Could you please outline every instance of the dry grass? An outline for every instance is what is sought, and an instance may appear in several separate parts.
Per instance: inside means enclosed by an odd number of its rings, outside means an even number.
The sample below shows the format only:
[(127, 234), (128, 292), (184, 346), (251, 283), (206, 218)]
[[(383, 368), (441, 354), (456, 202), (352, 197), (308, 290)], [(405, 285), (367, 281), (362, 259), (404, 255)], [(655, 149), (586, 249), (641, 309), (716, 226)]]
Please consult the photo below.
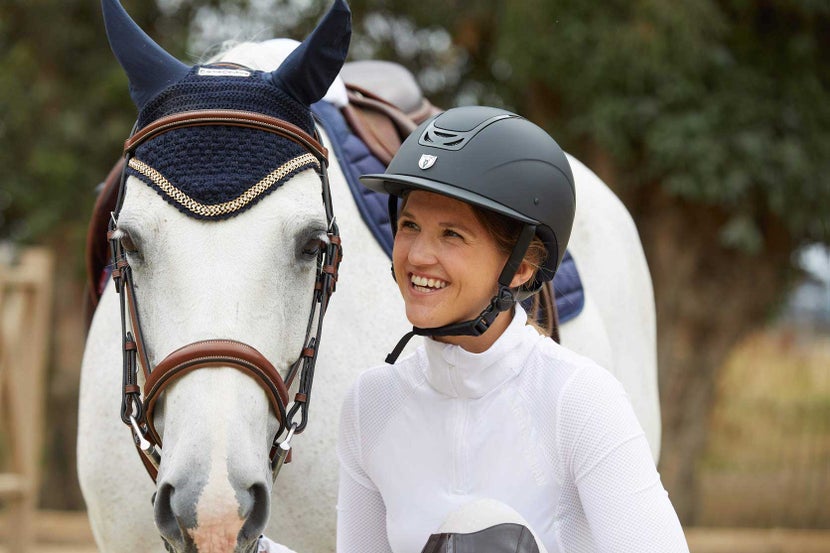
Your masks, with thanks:
[(709, 447), (698, 476), (700, 485), (700, 524), (707, 526), (741, 526), (807, 528), (830, 528), (830, 386), (830, 336), (806, 336), (791, 328), (771, 330), (752, 335), (737, 348), (726, 364), (717, 391), (717, 401), (710, 424)]

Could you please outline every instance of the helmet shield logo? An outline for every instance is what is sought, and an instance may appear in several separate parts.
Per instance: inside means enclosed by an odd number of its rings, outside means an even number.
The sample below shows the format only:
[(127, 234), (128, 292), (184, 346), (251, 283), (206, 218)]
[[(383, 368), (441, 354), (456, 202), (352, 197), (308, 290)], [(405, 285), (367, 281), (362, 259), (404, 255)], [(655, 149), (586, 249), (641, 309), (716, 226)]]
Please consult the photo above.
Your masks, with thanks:
[(428, 169), (434, 165), (437, 160), (437, 156), (428, 154), (422, 154), (419, 160), (418, 165), (420, 169), (424, 170)]

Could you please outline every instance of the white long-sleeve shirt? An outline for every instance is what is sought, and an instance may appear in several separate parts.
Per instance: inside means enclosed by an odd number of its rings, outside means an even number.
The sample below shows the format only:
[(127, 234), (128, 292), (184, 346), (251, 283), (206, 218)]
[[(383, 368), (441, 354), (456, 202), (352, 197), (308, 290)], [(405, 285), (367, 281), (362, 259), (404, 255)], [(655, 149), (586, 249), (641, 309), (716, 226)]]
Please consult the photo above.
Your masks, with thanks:
[(627, 552), (689, 552), (680, 523), (659, 478), (644, 433), (619, 382), (603, 368), (548, 339), (526, 324), (525, 312), (518, 308), (510, 325), (489, 350), (479, 354), (428, 339), (415, 353), (391, 366), (383, 366), (363, 372), (347, 395), (342, 410), (338, 451), (340, 466), (337, 553), (418, 553), (449, 513), (473, 499), (492, 498), (507, 504), (524, 517), (550, 553)]

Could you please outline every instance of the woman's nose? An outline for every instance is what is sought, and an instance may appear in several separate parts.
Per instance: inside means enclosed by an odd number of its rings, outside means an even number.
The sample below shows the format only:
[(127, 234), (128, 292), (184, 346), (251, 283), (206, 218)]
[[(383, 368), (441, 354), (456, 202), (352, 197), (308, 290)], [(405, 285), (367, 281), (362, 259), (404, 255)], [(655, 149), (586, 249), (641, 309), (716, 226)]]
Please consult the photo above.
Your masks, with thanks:
[(435, 263), (437, 260), (437, 250), (434, 241), (420, 233), (418, 236), (414, 237), (410, 245), (408, 256), (408, 261), (414, 265), (426, 265)]

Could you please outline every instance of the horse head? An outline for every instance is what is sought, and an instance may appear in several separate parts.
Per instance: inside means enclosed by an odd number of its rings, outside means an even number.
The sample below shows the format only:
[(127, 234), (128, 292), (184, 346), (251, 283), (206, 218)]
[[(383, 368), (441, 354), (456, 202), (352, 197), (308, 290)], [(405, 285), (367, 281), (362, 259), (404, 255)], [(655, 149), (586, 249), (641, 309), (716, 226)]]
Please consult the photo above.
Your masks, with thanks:
[[(340, 249), (327, 190), (325, 150), (317, 143), (310, 106), (324, 95), (345, 61), (350, 35), (350, 11), (343, 0), (337, 0), (312, 33), (272, 72), (226, 63), (188, 66), (166, 52), (139, 28), (117, 0), (102, 0), (106, 28), (112, 50), (127, 74), (138, 115), (135, 132), (127, 142), (121, 197), (110, 233), (115, 259), (115, 275), (121, 298), (125, 368), (122, 416), (143, 449), (143, 463), (157, 480), (154, 507), (156, 526), (169, 549), (182, 552), (252, 551), (268, 520), (273, 476), (282, 459), (275, 439), (288, 433), (299, 408), (300, 419), (292, 424), (299, 431), (304, 427), (310, 377), (301, 371), (314, 364), (315, 348), (328, 294), (332, 291)], [(299, 395), (289, 405), (285, 378), (301, 372)]]

